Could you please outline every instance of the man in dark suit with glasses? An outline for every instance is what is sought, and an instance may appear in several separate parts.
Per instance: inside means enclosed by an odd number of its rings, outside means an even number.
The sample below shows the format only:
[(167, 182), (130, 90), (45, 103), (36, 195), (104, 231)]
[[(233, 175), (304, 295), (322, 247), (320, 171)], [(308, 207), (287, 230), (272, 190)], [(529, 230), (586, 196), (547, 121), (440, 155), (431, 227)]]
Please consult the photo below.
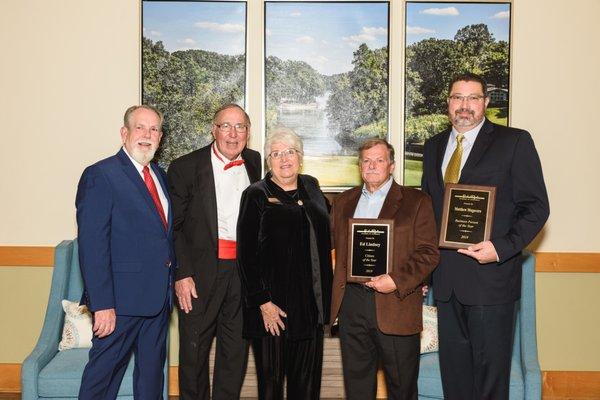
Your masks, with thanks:
[(530, 134), (523, 130), (497, 125), (484, 118), (489, 99), (484, 79), (474, 74), (466, 73), (455, 78), (449, 86), (448, 115), (453, 127), (428, 140), (425, 145), (423, 166), (422, 189), (431, 196), (438, 227), (441, 220), (445, 183), (454, 183), (496, 187), (496, 201), (491, 239), (460, 250), (440, 250), (440, 262), (433, 275), (433, 290), (438, 309), (441, 373), (445, 399), (508, 399), (512, 344), (517, 302), (521, 294), (521, 252), (534, 238), (542, 228), (549, 215), (549, 206), (540, 161)]
[(179, 264), (175, 277), (175, 290), (179, 307), (179, 333), (180, 337), (179, 372), (180, 399), (211, 399), (209, 379), (209, 353), (212, 342), (216, 335), (216, 355), (213, 382), (212, 399), (238, 399), (245, 374), (248, 346), (242, 336), (241, 285), (236, 266), (236, 228), (241, 196), (246, 187), (260, 178), (261, 170), (260, 153), (246, 148), (250, 132), (250, 119), (239, 105), (229, 104), (218, 109), (213, 119), (212, 133), (214, 140), (211, 144), (177, 159), (170, 166), (168, 172), (174, 219), (174, 233), (175, 249)]

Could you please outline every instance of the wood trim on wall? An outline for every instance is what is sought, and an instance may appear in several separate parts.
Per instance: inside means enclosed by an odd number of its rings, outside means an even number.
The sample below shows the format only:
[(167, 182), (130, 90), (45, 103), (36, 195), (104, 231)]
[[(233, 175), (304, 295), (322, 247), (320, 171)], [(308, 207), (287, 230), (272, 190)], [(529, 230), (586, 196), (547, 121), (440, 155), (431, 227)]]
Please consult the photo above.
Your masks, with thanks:
[(542, 371), (542, 395), (543, 399), (552, 400), (581, 399), (600, 399), (600, 371)]
[(600, 253), (590, 253), (544, 252), (536, 252), (536, 272), (558, 272), (581, 273), (596, 273), (600, 272)]
[[(555, 272), (578, 273), (600, 273), (600, 253), (579, 253), (557, 252), (536, 252), (536, 272)], [(17, 266), (28, 267), (53, 266), (54, 262), (54, 247), (26, 246), (0, 246), (0, 267), (5, 266)]]
[(179, 396), (179, 391), (178, 370), (178, 366), (170, 366), (169, 368), (168, 387), (168, 395), (171, 396)]
[(0, 246), (0, 266), (19, 266), (46, 267), (54, 265), (54, 247), (28, 246)]
[(0, 365), (0, 393), (21, 393), (21, 364), (12, 364), (4, 363)]

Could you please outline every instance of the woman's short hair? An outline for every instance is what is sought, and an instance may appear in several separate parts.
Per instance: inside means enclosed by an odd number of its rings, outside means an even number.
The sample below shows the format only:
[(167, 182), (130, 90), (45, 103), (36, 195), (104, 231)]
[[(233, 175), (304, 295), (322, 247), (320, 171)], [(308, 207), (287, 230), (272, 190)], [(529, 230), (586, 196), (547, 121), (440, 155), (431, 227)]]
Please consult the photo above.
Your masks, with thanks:
[(303, 157), (303, 145), (302, 141), (298, 135), (291, 129), (283, 126), (278, 126), (271, 130), (265, 142), (264, 152), (269, 168), (271, 167), (269, 154), (271, 153), (271, 148), (273, 144), (278, 143), (282, 143), (292, 148), (293, 148), (299, 152), (299, 161), (302, 165)]

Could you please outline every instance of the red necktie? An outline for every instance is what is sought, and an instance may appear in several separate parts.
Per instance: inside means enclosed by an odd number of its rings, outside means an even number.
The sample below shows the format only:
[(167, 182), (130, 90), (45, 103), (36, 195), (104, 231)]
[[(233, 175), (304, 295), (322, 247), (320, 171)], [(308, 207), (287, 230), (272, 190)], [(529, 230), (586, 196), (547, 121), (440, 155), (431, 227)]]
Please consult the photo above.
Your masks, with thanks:
[(167, 230), (168, 226), (164, 212), (158, 193), (155, 183), (150, 173), (148, 166), (144, 166), (143, 170), (144, 180), (146, 186), (152, 198), (165, 228)]

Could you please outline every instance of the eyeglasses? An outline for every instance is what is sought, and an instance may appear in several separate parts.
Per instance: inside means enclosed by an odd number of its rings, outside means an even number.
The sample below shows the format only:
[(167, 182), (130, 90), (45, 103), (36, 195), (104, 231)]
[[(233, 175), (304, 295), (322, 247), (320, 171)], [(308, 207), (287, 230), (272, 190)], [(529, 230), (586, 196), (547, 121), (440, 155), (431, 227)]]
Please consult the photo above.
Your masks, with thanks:
[(231, 132), (232, 128), (238, 133), (243, 133), (247, 132), (248, 128), (247, 124), (238, 123), (233, 125), (229, 122), (225, 122), (221, 124), (215, 124), (216, 127), (222, 132)]
[(487, 96), (479, 95), (470, 95), (466, 96), (458, 95), (452, 95), (448, 97), (450, 101), (458, 103), (463, 101), (465, 100), (470, 103), (473, 103), (478, 102), (485, 98)]
[(301, 153), (297, 150), (293, 148), (283, 150), (279, 151), (274, 151), (268, 155), (272, 158), (275, 159), (279, 159), (286, 156), (290, 156), (291, 157)]

